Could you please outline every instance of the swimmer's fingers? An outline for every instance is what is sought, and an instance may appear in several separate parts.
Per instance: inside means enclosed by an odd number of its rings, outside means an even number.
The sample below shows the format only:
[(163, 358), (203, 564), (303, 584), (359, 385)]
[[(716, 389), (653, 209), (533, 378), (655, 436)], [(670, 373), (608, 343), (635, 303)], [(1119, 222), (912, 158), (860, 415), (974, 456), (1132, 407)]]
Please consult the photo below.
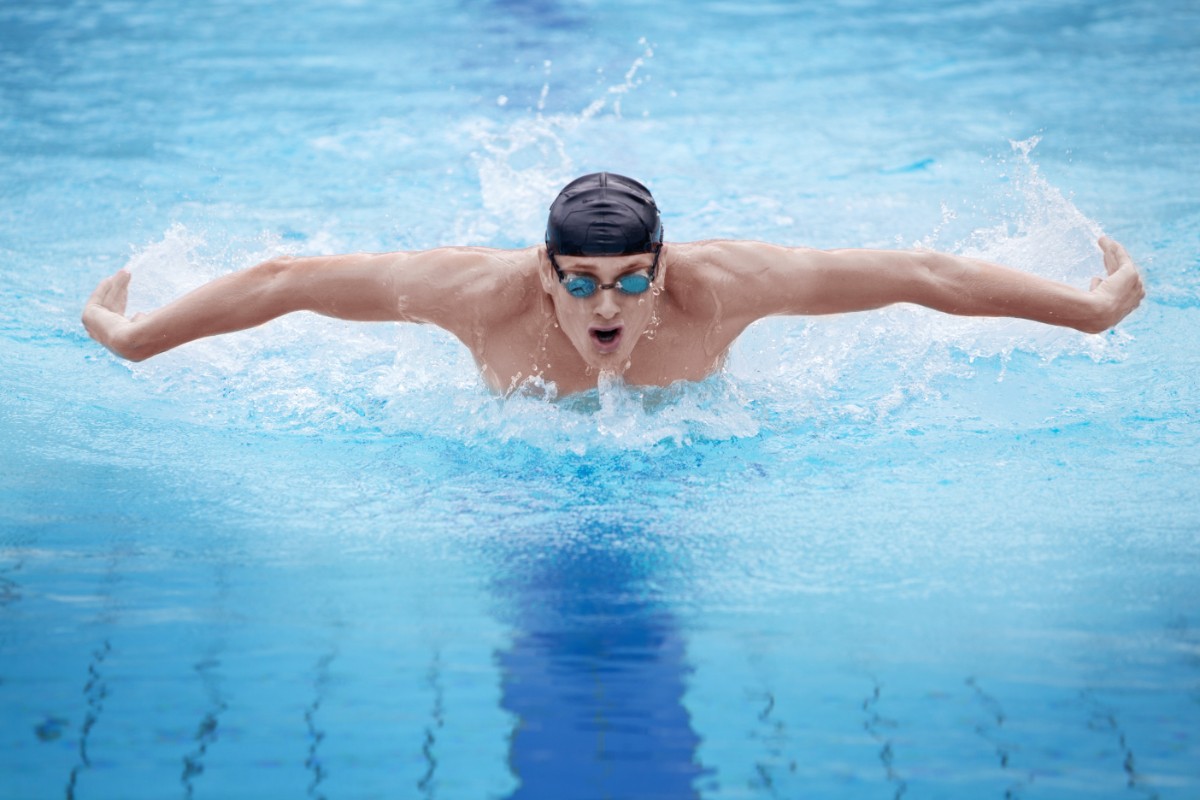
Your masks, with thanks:
[(96, 306), (124, 315), (128, 294), (128, 288), (131, 275), (128, 271), (122, 269), (113, 275), (101, 281), (88, 300), (87, 305)]
[(1093, 278), (1091, 282), (1091, 292), (1102, 297), (1107, 308), (1105, 328), (1112, 327), (1139, 305), (1145, 294), (1141, 276), (1130, 256), (1123, 246), (1108, 237), (1103, 237), (1098, 241), (1104, 255), (1104, 260), (1107, 276), (1103, 278)]
[(81, 320), (89, 335), (94, 339), (115, 352), (122, 355), (118, 341), (123, 331), (127, 329), (130, 323), (124, 316), (127, 300), (130, 273), (124, 269), (100, 282), (89, 298), (84, 308)]
[(128, 296), (128, 289), (131, 278), (131, 273), (123, 269), (116, 273), (114, 283), (113, 292), (110, 297), (111, 303), (108, 307), (115, 312), (124, 315), (127, 304)]
[(1100, 237), (1099, 242), (1104, 258), (1104, 262), (1107, 273), (1111, 275), (1123, 268), (1134, 268), (1133, 260), (1123, 246), (1109, 237)]

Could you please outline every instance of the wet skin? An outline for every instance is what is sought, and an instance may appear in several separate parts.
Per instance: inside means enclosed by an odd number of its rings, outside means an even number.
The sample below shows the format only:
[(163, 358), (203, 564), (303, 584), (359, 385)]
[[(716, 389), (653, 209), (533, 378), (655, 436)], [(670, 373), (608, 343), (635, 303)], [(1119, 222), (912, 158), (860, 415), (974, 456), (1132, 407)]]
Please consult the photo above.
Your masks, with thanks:
[(589, 297), (578, 297), (570, 294), (561, 280), (548, 287), (558, 325), (587, 365), (598, 370), (625, 371), (635, 346), (651, 324), (657, 287), (652, 285), (650, 291), (637, 295), (627, 294), (612, 286), (623, 276), (637, 274), (648, 276), (654, 258), (649, 253), (629, 256), (601, 257), (558, 256), (557, 261), (567, 279), (576, 276), (591, 277), (602, 287)]
[[(631, 385), (666, 385), (679, 380), (699, 381), (720, 368), (732, 342), (753, 321), (771, 315), (811, 315), (864, 311), (906, 301), (956, 315), (1020, 317), (1095, 334), (1110, 328), (1131, 312), (1145, 296), (1140, 275), (1126, 250), (1108, 237), (1099, 241), (1105, 273), (1086, 290), (976, 259), (928, 251), (817, 250), (743, 241), (721, 240), (664, 244), (652, 290), (636, 296), (608, 288), (583, 299), (570, 294), (559, 280), (542, 246), (513, 250), (455, 247), (416, 252), (278, 258), (219, 278), (158, 309), (130, 319), (124, 315), (130, 275), (125, 269), (101, 282), (85, 306), (82, 320), (90, 335), (118, 355), (136, 362), (198, 338), (254, 327), (284, 314), (304, 310), (348, 320), (430, 323), (450, 331), (470, 349), (488, 386), (504, 394), (524, 385), (553, 383), (558, 396), (595, 388), (604, 372), (619, 375)], [(652, 254), (558, 258), (564, 273), (588, 275), (603, 285), (650, 267)]]
[[(476, 290), (490, 295), (487, 317), (472, 319), (460, 313), (439, 323), (455, 334), (470, 348), (486, 381), (496, 392), (507, 393), (531, 382), (538, 386), (551, 383), (559, 396), (595, 388), (602, 374), (620, 375), (627, 383), (664, 386), (678, 380), (701, 380), (718, 368), (738, 329), (720, 323), (720, 310), (710, 303), (697, 302), (702, 293), (681, 291), (681, 281), (671, 279), (672, 270), (686, 274), (690, 266), (678, 258), (680, 247), (665, 246), (650, 290), (637, 296), (615, 289), (601, 289), (585, 299), (569, 294), (541, 247), (518, 252), (510, 263), (492, 265), (486, 273), (491, 280), (476, 284), (463, 295), (460, 309), (482, 305), (472, 297)], [(556, 257), (565, 276), (585, 275), (602, 285), (614, 284), (622, 275), (648, 274), (653, 254), (608, 257)]]

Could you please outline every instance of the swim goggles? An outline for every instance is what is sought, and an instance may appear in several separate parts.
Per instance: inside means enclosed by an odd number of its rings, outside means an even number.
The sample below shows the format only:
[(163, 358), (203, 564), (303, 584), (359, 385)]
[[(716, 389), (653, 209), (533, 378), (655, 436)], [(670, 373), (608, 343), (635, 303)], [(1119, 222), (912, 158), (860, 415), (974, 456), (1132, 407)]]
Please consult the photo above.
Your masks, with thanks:
[(548, 248), (547, 253), (560, 281), (572, 296), (583, 299), (593, 296), (598, 290), (616, 289), (626, 295), (639, 295), (648, 291), (654, 279), (661, 250), (661, 246), (655, 248), (655, 257), (647, 275), (637, 272), (620, 276), (614, 283), (602, 284), (592, 277), (585, 275), (573, 275), (568, 278), (557, 263), (554, 252)]

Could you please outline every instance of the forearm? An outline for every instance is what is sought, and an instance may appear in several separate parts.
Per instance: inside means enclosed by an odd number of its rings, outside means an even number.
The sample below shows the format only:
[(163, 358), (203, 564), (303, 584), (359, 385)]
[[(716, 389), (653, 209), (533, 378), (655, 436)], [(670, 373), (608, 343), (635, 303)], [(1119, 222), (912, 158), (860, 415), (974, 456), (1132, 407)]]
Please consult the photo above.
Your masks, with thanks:
[(140, 361), (197, 339), (254, 327), (298, 308), (284, 288), (289, 261), (281, 259), (266, 262), (251, 268), (227, 275), (202, 286), (165, 306), (131, 320), (108, 308), (90, 303), (84, 312), (84, 323), (95, 338), (116, 354), (133, 361)]
[(1092, 333), (1102, 332), (1115, 322), (1113, 309), (1108, 308), (1105, 297), (1035, 275), (984, 261), (946, 254), (930, 253), (912, 253), (915, 278), (908, 282), (908, 295), (902, 299), (948, 313), (967, 316), (1002, 316), (1022, 318)]

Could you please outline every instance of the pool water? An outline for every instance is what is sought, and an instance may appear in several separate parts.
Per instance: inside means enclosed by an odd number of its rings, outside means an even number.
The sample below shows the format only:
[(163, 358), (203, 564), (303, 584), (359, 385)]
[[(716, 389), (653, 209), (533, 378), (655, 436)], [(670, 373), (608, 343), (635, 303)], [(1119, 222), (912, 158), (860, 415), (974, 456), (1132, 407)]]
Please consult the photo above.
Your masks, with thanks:
[[(464, 0), (456, 4), (17, 2), (0, 7), (0, 442), (0, 797), (654, 798), (833, 797), (1191, 798), (1200, 791), (1200, 199), (1200, 11), (1190, 2), (663, 3)], [(930, 247), (989, 258), (1083, 287), (1103, 269), (1093, 241), (1103, 232), (1125, 243), (1144, 269), (1149, 297), (1117, 330), (1095, 337), (1019, 321), (951, 318), (904, 306), (835, 318), (765, 320), (738, 341), (725, 371), (702, 383), (643, 390), (608, 381), (593, 393), (551, 401), (536, 387), (503, 401), (487, 393), (467, 353), (446, 334), (416, 326), (351, 324), (303, 314), (128, 365), (90, 341), (77, 321), (85, 298), (104, 275), (131, 268), (130, 312), (152, 308), (213, 277), (273, 255), (537, 243), (551, 197), (572, 176), (602, 168), (636, 176), (656, 192), (669, 241), (731, 236), (821, 247)]]

